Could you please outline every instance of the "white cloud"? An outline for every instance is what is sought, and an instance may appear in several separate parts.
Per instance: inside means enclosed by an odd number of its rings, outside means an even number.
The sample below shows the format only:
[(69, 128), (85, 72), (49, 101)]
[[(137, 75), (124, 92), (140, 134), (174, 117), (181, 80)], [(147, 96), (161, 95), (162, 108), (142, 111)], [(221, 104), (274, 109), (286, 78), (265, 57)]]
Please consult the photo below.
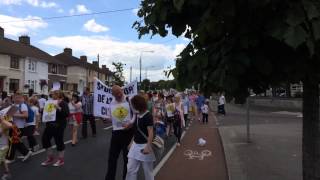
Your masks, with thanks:
[[(59, 37), (53, 36), (48, 38), (41, 41), (40, 43), (46, 45), (52, 46), (58, 48), (62, 51), (63, 48), (67, 47), (71, 47), (74, 53), (78, 56), (82, 55), (86, 55), (92, 60), (96, 59), (97, 54), (100, 54), (101, 63), (106, 64), (111, 70), (113, 65), (111, 65), (113, 61), (117, 62), (121, 61), (121, 62), (126, 64), (125, 68), (125, 72), (126, 80), (129, 80), (129, 69), (132, 65), (133, 71), (133, 79), (139, 76), (139, 59), (142, 51), (143, 53), (141, 57), (142, 61), (142, 70), (143, 68), (142, 76), (144, 79), (146, 67), (148, 70), (148, 77), (152, 80), (166, 79), (163, 74), (163, 70), (167, 69), (168, 66), (174, 66), (174, 59), (181, 49), (182, 45), (173, 46), (161, 44), (154, 44), (142, 42), (126, 41), (120, 41), (113, 38), (109, 36), (69, 36)], [(143, 52), (143, 51), (153, 51), (153, 53)]]
[(74, 9), (70, 9), (69, 12), (71, 15), (75, 14), (75, 10)]
[(35, 7), (50, 8), (58, 7), (58, 5), (54, 2), (49, 2), (38, 0), (0, 0), (0, 4), (9, 5), (22, 5), (22, 3), (26, 3), (30, 5)]
[[(0, 14), (0, 26), (4, 28), (6, 34), (14, 36), (19, 36), (19, 35), (28, 33), (33, 32), (38, 29), (43, 28), (45, 28), (49, 25), (39, 17), (35, 16), (30, 16), (30, 15), (24, 18), (19, 18)], [(40, 20), (32, 21), (22, 21), (25, 20), (29, 20), (32, 19), (38, 19)]]
[(58, 9), (57, 13), (58, 12), (59, 13), (63, 13), (64, 11), (62, 8)]
[(86, 6), (82, 4), (78, 4), (77, 6), (76, 4), (76, 7), (69, 10), (69, 13), (72, 14), (72, 15), (77, 13), (78, 14), (84, 14), (92, 12), (88, 9), (87, 8)]
[(88, 31), (97, 33), (102, 32), (108, 31), (109, 29), (108, 27), (101, 25), (95, 22), (95, 19), (92, 19), (88, 21), (84, 24), (84, 29), (86, 29)]
[(139, 10), (139, 8), (136, 8), (132, 10), (132, 12), (134, 15), (138, 15), (137, 14)]
[(20, 5), (21, 4), (21, 0), (0, 0), (0, 4), (7, 5)]

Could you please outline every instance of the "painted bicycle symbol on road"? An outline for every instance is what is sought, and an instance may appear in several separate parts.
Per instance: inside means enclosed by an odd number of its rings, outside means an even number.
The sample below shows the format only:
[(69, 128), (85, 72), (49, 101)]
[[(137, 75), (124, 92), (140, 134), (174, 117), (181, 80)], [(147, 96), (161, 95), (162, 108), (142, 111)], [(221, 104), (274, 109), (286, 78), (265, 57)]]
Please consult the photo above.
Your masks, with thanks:
[(201, 152), (190, 150), (186, 150), (184, 153), (185, 156), (187, 156), (187, 160), (194, 160), (192, 159), (204, 160), (205, 156), (206, 157), (212, 156), (212, 152), (209, 150), (202, 150)]

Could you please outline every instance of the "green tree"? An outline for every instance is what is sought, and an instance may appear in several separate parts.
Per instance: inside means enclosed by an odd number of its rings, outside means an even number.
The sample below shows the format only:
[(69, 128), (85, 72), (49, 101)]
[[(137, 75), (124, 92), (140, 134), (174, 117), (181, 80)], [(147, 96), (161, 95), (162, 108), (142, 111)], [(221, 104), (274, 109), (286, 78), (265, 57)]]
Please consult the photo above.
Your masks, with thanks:
[(150, 82), (151, 83), (149, 79), (144, 79), (141, 83), (141, 87), (139, 88), (145, 90), (143, 91), (148, 91), (150, 86)]
[(303, 180), (320, 180), (320, 140), (319, 97), (320, 62), (319, 58), (320, 48), (320, 0), (241, 0), (237, 1), (231, 0), (174, 0), (170, 1), (154, 0), (143, 0), (138, 15), (143, 20), (135, 22), (134, 26), (138, 32), (140, 37), (146, 34), (165, 36), (170, 32), (176, 36), (183, 36), (191, 40), (176, 61), (176, 68), (172, 70), (172, 74), (182, 87), (187, 86), (186, 83), (201, 84), (201, 89), (206, 92), (224, 90), (230, 96), (234, 97), (242, 103), (248, 95), (248, 89), (253, 89), (255, 93), (261, 93), (271, 86), (278, 86), (283, 83), (292, 83), (302, 81), (304, 86), (303, 101)]
[(123, 66), (126, 65), (120, 62), (112, 62), (113, 67), (114, 65), (115, 71), (113, 75), (113, 80), (114, 78), (113, 84), (118, 84), (116, 85), (122, 86), (124, 85), (124, 81), (123, 70), (124, 70)]

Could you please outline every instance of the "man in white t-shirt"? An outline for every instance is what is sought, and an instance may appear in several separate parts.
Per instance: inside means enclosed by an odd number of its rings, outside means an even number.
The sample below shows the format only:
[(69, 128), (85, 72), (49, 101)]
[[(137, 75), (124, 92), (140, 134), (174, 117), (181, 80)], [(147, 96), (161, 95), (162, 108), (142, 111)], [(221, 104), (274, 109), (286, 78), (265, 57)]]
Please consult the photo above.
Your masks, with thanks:
[(224, 93), (221, 93), (218, 101), (218, 113), (221, 114), (226, 115), (225, 108), (225, 98)]
[[(14, 94), (14, 104), (17, 108), (17, 112), (13, 115), (13, 123), (20, 131), (21, 132), (24, 132), (24, 128), (26, 123), (26, 118), (28, 118), (28, 108), (26, 104), (24, 103), (24, 99), (23, 95), (19, 92), (16, 92), (16, 94)], [(32, 154), (32, 151), (29, 151), (22, 141), (18, 142), (20, 143), (10, 143), (10, 146), (11, 150), (7, 157), (7, 158), (9, 161), (13, 161), (15, 156), (15, 151), (18, 150), (24, 157), (22, 161), (26, 161)], [(20, 138), (23, 134), (21, 133), (20, 136)]]
[(109, 151), (108, 168), (107, 173), (105, 179), (108, 180), (115, 180), (117, 164), (117, 161), (120, 153), (122, 150), (123, 161), (124, 159), (123, 169), (123, 173), (122, 178), (125, 179), (127, 172), (127, 164), (128, 160), (127, 156), (128, 152), (128, 147), (132, 139), (133, 135), (133, 129), (126, 127), (132, 119), (132, 112), (128, 98), (126, 98), (120, 86), (114, 85), (112, 88), (112, 94), (114, 97), (110, 105), (111, 107), (109, 112), (110, 118), (109, 118), (112, 122), (113, 129), (111, 139), (110, 149)]

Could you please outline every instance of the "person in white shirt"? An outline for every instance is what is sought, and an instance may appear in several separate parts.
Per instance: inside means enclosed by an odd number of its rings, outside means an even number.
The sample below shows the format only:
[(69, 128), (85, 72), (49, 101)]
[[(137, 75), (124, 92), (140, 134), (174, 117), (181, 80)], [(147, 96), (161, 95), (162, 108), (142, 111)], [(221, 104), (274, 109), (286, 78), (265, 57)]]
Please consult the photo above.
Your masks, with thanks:
[(225, 108), (225, 98), (224, 93), (221, 93), (221, 94), (218, 101), (218, 114), (221, 114), (226, 115)]
[(34, 116), (34, 120), (31, 122), (26, 122), (24, 130), (24, 135), (27, 136), (28, 141), (30, 149), (34, 152), (38, 150), (39, 148), (39, 146), (37, 142), (35, 136), (34, 138), (34, 133), (36, 129), (36, 124), (38, 124), (40, 117), (39, 108), (36, 106), (38, 106), (38, 102), (36, 98), (30, 98), (28, 104), (31, 109), (32, 109)]
[(128, 126), (131, 122), (133, 118), (132, 117), (133, 113), (129, 102), (129, 98), (126, 98), (120, 86), (114, 85), (112, 88), (112, 94), (114, 97), (110, 105), (110, 109), (108, 113), (111, 117), (107, 119), (112, 121), (113, 131), (112, 130), (111, 142), (109, 151), (108, 168), (107, 173), (105, 179), (108, 180), (115, 180), (117, 165), (118, 158), (122, 150), (122, 155), (124, 163), (123, 164), (123, 172), (122, 176), (123, 180), (126, 178), (127, 170), (128, 156), (127, 158), (128, 152), (128, 147), (130, 143), (133, 136), (133, 131), (132, 126)]
[(204, 125), (205, 123), (208, 124), (208, 120), (209, 106), (209, 100), (206, 100), (202, 107), (201, 108), (202, 113), (203, 117), (202, 119), (203, 123)]
[[(26, 118), (28, 118), (28, 108), (26, 104), (24, 102), (24, 98), (21, 92), (16, 92), (13, 97), (14, 101), (14, 106), (18, 107), (17, 108), (17, 110), (15, 114), (13, 114), (13, 124), (18, 128), (20, 132), (21, 132), (25, 131), (23, 130), (25, 126), (26, 122)], [(29, 151), (25, 145), (22, 141), (20, 141), (15, 143), (11, 142), (10, 143), (9, 147), (10, 151), (9, 151), (7, 156), (7, 160), (12, 161), (14, 161), (15, 155), (15, 151), (18, 150), (24, 157), (22, 161), (26, 161), (32, 154), (32, 151)], [(23, 134), (21, 133), (19, 134), (20, 138), (21, 138)]]

